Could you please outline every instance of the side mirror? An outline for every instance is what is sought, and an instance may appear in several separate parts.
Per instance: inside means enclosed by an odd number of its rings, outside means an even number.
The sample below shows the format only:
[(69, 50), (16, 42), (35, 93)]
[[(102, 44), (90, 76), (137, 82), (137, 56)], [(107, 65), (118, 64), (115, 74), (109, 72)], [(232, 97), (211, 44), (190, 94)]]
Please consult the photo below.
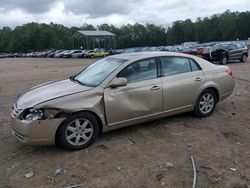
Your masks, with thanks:
[(109, 87), (113, 88), (118, 87), (126, 86), (127, 84), (127, 79), (122, 77), (118, 77), (120, 78), (114, 78), (109, 85)]

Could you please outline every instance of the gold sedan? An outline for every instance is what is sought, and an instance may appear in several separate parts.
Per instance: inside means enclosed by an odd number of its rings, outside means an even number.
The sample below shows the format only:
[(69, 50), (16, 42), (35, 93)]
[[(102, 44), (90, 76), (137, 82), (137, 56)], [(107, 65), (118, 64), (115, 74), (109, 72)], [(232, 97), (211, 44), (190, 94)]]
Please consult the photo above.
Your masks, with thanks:
[(134, 53), (111, 56), (100, 60), (91, 65), (76, 75), (65, 80), (43, 84), (32, 88), (22, 95), (18, 97), (17, 102), (13, 105), (11, 127), (16, 138), (23, 143), (32, 144), (52, 144), (56, 143), (68, 149), (81, 149), (85, 148), (95, 141), (99, 134), (115, 129), (183, 112), (192, 111), (198, 117), (207, 117), (213, 112), (217, 103), (226, 98), (233, 92), (234, 82), (231, 71), (227, 66), (215, 65), (198, 57), (185, 54), (161, 52), (146, 52), (142, 53)]

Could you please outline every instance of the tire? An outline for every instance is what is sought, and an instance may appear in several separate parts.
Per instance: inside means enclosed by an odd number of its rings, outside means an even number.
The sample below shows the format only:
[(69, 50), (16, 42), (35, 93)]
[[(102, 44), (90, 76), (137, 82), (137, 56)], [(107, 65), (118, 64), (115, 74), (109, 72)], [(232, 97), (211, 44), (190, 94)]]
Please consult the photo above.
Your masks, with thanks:
[(225, 56), (223, 56), (222, 58), (221, 56), (220, 63), (220, 64), (225, 65), (227, 64), (228, 60), (229, 59)]
[(244, 63), (245, 61), (246, 63), (247, 58), (247, 54), (243, 54), (242, 58), (239, 60)]
[(214, 91), (210, 89), (206, 89), (200, 94), (196, 101), (195, 106), (193, 111), (194, 115), (201, 118), (206, 117), (212, 114), (216, 106), (217, 101), (217, 97)]
[(72, 150), (78, 150), (83, 149), (87, 147), (91, 144), (98, 138), (99, 134), (99, 125), (97, 120), (93, 114), (87, 112), (84, 112), (80, 113), (74, 114), (62, 122), (57, 132), (56, 137), (56, 143), (60, 145), (61, 147)]

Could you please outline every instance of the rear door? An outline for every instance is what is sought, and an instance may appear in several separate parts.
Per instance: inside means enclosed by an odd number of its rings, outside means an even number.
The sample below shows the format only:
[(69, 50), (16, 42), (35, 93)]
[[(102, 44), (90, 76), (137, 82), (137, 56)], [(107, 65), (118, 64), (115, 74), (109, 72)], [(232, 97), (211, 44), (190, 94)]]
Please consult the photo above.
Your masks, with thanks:
[(161, 77), (158, 77), (157, 62), (155, 58), (151, 58), (149, 59), (141, 60), (133, 63), (124, 68), (117, 76), (126, 78), (128, 82), (127, 86), (112, 88), (109, 87), (104, 89), (104, 96), (105, 106), (107, 121), (109, 125), (113, 124), (120, 123), (127, 121), (132, 121), (148, 116), (162, 112), (162, 82)]
[(163, 111), (172, 111), (191, 107), (195, 102), (200, 91), (201, 87), (204, 83), (205, 79), (203, 72), (197, 62), (190, 58), (182, 57), (172, 57), (169, 56), (160, 58), (162, 67), (162, 71), (163, 77), (162, 76), (163, 88)]
[(231, 44), (229, 48), (230, 49), (229, 52), (229, 58), (230, 60), (234, 60), (239, 59), (241, 55), (240, 56), (241, 52), (241, 49), (239, 43), (234, 42), (234, 43)]

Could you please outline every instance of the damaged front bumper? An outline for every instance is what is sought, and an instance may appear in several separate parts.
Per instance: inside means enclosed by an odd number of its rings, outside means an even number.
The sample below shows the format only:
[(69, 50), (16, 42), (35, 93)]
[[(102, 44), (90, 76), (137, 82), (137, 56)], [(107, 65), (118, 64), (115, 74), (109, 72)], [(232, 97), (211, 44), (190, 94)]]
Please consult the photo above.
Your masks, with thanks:
[(65, 118), (61, 118), (51, 119), (32, 121), (33, 120), (20, 120), (12, 116), (11, 119), (11, 126), (13, 135), (22, 143), (28, 144), (31, 145), (50, 145), (55, 144), (55, 138), (57, 129), (62, 122)]

